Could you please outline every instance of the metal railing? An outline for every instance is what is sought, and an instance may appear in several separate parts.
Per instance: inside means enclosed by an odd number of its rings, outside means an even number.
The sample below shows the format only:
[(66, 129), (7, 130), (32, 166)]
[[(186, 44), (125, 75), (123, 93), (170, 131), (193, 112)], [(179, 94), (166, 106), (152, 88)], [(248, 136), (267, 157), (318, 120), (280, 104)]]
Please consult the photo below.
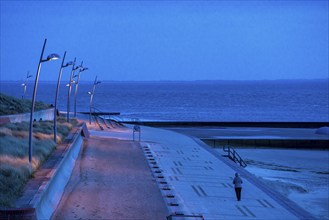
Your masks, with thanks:
[(237, 152), (232, 147), (228, 146), (223, 146), (223, 151), (228, 153), (227, 155), (230, 159), (236, 163), (239, 163), (241, 167), (246, 167), (247, 165)]
[(92, 107), (92, 110), (91, 115), (94, 117), (95, 121), (102, 130), (104, 130), (104, 126), (109, 129), (119, 127), (123, 127), (123, 125), (121, 123), (111, 119), (110, 116), (110, 114), (99, 109), (100, 108)]
[(101, 113), (105, 113), (99, 109), (95, 107), (92, 107), (92, 111), (93, 110), (92, 114), (94, 117), (96, 123), (97, 123), (101, 130), (104, 130), (104, 127), (103, 128), (102, 124), (106, 126), (105, 127), (110, 128), (107, 124), (105, 118), (104, 120), (105, 116), (105, 115)]

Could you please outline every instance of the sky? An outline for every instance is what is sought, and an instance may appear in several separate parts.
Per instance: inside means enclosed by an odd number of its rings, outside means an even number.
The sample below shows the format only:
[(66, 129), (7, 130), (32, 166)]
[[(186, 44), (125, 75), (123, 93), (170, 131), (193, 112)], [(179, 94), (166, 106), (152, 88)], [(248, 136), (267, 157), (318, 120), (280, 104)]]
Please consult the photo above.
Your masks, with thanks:
[[(67, 51), (66, 62), (77, 58), (77, 64), (83, 63), (89, 69), (81, 74), (81, 80), (93, 80), (97, 74), (99, 80), (147, 81), (152, 80), (263, 80), (328, 78), (328, 43), (328, 1), (311, 0), (275, 1), (268, 0), (250, 1), (11, 1), (1, 0), (1, 81), (10, 80), (24, 80), (28, 71), (35, 77), (44, 40), (47, 38), (44, 58), (51, 53), (56, 53), (63, 57), (64, 51)], [(61, 60), (43, 63), (39, 80), (57, 81)], [(66, 67), (63, 72), (63, 79), (67, 79), (70, 71)]]

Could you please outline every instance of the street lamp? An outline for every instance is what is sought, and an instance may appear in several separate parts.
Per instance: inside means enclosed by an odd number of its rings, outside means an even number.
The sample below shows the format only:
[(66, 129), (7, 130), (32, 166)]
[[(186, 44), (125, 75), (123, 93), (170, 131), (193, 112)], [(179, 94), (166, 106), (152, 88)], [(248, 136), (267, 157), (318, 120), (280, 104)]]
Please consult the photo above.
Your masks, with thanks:
[(32, 77), (33, 76), (29, 74), (29, 72), (28, 70), (26, 78), (25, 83), (21, 84), (23, 87), (24, 92), (23, 93), (22, 100), (23, 98), (24, 100), (26, 91), (28, 79)]
[(92, 92), (88, 92), (88, 93), (90, 96), (90, 109), (89, 120), (89, 124), (91, 124), (91, 116), (92, 106), (92, 102), (95, 91), (95, 89), (96, 85), (101, 83), (101, 81), (97, 81), (97, 75), (96, 77), (93, 85)]
[(81, 62), (81, 63), (78, 74), (73, 77), (77, 77), (77, 79), (75, 85), (75, 95), (74, 99), (75, 97), (74, 102), (74, 117), (76, 117), (76, 108), (77, 98), (78, 86), (80, 78), (80, 73), (86, 70), (88, 70), (88, 68), (82, 66), (83, 64), (83, 62)]
[(79, 66), (75, 67), (76, 58), (74, 58), (74, 59), (71, 72), (70, 78), (68, 86), (69, 87), (68, 89), (68, 93), (67, 108), (67, 120), (68, 124), (69, 122), (70, 116), (69, 118), (70, 110), (70, 97), (71, 91), (73, 80), (73, 78), (72, 80), (75, 70), (76, 70), (82, 67)]
[(45, 39), (41, 54), (37, 70), (35, 81), (33, 94), (32, 98), (32, 102), (30, 118), (29, 138), (29, 162), (31, 165), (32, 159), (32, 138), (34, 113), (35, 104), (35, 100), (37, 89), (38, 82), (41, 66), (41, 65), (43, 62), (47, 62), (52, 60), (56, 60), (60, 58), (60, 56), (56, 54), (51, 54), (45, 59), (43, 59), (44, 50), (46, 45), (47, 39)]
[(73, 65), (73, 62), (71, 61), (67, 63), (64, 66), (64, 61), (66, 56), (66, 52), (65, 50), (64, 55), (62, 61), (62, 62), (59, 73), (57, 85), (55, 99), (54, 116), (54, 141), (56, 144), (57, 130), (57, 103), (59, 90), (61, 77), (62, 75), (62, 69), (71, 65)]

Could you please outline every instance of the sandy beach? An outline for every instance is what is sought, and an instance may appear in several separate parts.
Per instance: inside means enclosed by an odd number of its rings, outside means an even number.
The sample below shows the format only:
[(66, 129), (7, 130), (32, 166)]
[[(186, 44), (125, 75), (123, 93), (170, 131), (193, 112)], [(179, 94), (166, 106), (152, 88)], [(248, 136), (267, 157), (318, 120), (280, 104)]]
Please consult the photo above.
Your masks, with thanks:
[[(287, 197), (320, 219), (329, 219), (329, 213), (328, 209), (329, 205), (329, 151), (313, 150), (305, 150), (273, 149), (266, 149), (245, 148), (237, 150), (241, 157), (246, 161), (248, 165), (245, 169), (254, 174), (283, 195)], [(222, 150), (217, 151), (221, 154)]]
[[(284, 196), (295, 202), (301, 207), (320, 219), (329, 219), (329, 150), (314, 150), (273, 148), (237, 147), (236, 149), (238, 153), (245, 161), (248, 165), (245, 169), (259, 178), (259, 179)], [(177, 127), (169, 129), (171, 130), (198, 138), (207, 138), (211, 137), (228, 138), (232, 137), (255, 138), (266, 138), (270, 135), (283, 138), (293, 138), (295, 139), (308, 137), (315, 140), (322, 139), (328, 139), (328, 135), (315, 135), (316, 129), (299, 129), (259, 128), (202, 128), (198, 127), (182, 128)], [(216, 151), (220, 156), (225, 154), (221, 148), (217, 148)]]

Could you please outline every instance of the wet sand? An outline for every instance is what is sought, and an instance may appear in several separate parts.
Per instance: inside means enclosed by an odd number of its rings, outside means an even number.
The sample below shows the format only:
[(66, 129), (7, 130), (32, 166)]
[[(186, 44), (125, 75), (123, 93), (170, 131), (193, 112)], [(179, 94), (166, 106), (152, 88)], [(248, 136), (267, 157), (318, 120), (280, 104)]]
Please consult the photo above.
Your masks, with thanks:
[(168, 211), (160, 192), (147, 164), (146, 160), (138, 144), (133, 142), (107, 138), (95, 137), (90, 137), (89, 139), (85, 139), (83, 149), (74, 169), (73, 173), (59, 205), (53, 215), (51, 219), (165, 219), (168, 214)]

